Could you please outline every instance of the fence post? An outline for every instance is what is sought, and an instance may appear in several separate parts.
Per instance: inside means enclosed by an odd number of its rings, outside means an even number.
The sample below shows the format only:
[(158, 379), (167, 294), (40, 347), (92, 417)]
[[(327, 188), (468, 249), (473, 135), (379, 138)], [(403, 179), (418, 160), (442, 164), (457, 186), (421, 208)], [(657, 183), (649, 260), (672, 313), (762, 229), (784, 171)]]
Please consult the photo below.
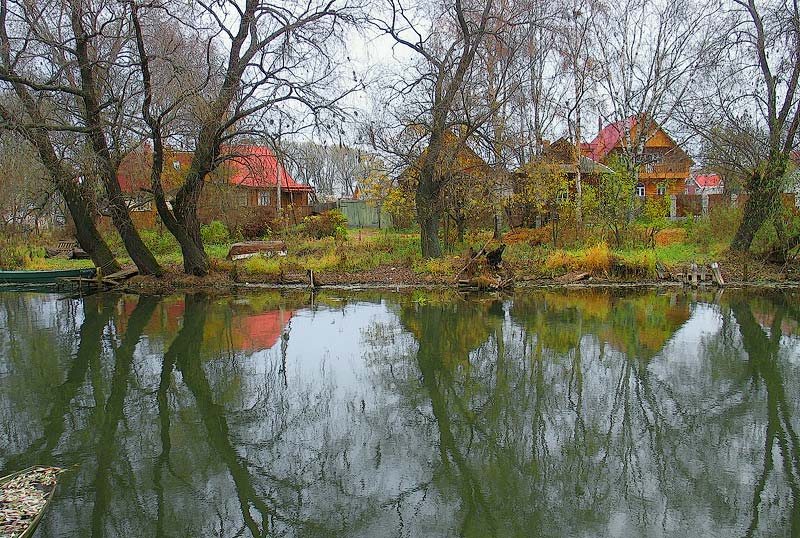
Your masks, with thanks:
[(671, 194), (673, 195), (670, 195), (670, 201), (669, 214), (670, 218), (674, 220), (677, 216), (677, 197), (675, 194)]
[(731, 194), (730, 196), (731, 204), (730, 204), (733, 209), (734, 207), (734, 209), (738, 207), (738, 195), (736, 194)]
[(701, 196), (702, 215), (706, 215), (708, 213), (709, 203), (709, 201), (708, 194), (704, 193)]

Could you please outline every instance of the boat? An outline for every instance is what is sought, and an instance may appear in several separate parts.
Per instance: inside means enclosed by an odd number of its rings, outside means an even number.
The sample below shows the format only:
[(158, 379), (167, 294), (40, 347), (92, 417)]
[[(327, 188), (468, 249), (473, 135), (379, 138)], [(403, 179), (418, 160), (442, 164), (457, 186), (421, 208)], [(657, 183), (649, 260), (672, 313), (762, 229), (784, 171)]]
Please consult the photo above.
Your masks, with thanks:
[(34, 285), (55, 284), (59, 282), (59, 280), (67, 278), (93, 278), (96, 273), (96, 268), (84, 268), (80, 269), (48, 270), (29, 270), (6, 271), (0, 270), (0, 284)]
[(16, 538), (28, 538), (32, 536), (53, 496), (61, 468), (36, 466), (27, 468), (0, 478), (0, 536), (8, 536)]

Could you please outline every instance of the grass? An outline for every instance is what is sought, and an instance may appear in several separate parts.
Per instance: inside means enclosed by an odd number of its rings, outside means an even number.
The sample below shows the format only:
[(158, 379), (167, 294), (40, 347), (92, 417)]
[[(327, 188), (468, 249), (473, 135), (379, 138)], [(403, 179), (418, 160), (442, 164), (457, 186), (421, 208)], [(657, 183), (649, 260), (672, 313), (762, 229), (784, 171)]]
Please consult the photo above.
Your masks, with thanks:
[[(699, 219), (663, 230), (657, 234), (654, 248), (646, 248), (635, 233), (631, 233), (625, 248), (613, 250), (600, 234), (558, 249), (543, 243), (546, 234), (540, 230), (515, 230), (502, 239), (507, 245), (503, 258), (505, 267), (522, 277), (553, 277), (572, 271), (580, 271), (599, 276), (640, 277), (654, 275), (656, 259), (671, 268), (680, 268), (692, 262), (703, 263), (723, 261), (736, 223), (736, 215), (728, 212), (719, 215), (720, 224), (717, 228), (710, 219)], [(429, 275), (441, 281), (449, 281), (466, 262), (465, 252), (471, 247), (476, 250), (484, 246), (491, 236), (490, 231), (479, 231), (468, 234), (468, 242), (451, 246), (447, 255), (439, 259), (423, 260), (420, 255), (418, 234), (383, 230), (351, 230), (348, 240), (330, 238), (312, 239), (291, 232), (284, 237), (288, 250), (287, 256), (278, 258), (255, 257), (237, 262), (225, 260), (231, 244), (218, 242), (205, 245), (212, 269), (233, 274), (273, 277), (289, 272), (304, 272), (309, 269), (319, 273), (349, 273), (374, 270), (381, 267), (409, 268), (417, 275)], [(44, 257), (44, 245), (55, 244), (56, 240), (50, 237), (34, 238), (0, 234), (0, 269), (56, 269), (86, 267), (93, 265), (88, 259), (79, 261)], [(179, 246), (171, 235), (153, 230), (140, 233), (162, 265), (181, 267), (182, 258)], [(118, 234), (109, 232), (106, 237), (121, 263), (130, 263)], [(498, 243), (491, 243), (488, 248), (494, 248)]]

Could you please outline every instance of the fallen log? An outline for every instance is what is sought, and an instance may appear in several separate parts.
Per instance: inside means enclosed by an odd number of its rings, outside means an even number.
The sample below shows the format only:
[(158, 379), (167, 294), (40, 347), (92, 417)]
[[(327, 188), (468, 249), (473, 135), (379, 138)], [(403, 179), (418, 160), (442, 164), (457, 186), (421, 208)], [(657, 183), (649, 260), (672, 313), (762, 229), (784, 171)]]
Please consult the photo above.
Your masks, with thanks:
[(259, 254), (267, 256), (272, 256), (276, 255), (283, 256), (287, 255), (287, 244), (283, 241), (247, 241), (232, 244), (227, 255), (227, 260), (239, 260), (248, 258)]

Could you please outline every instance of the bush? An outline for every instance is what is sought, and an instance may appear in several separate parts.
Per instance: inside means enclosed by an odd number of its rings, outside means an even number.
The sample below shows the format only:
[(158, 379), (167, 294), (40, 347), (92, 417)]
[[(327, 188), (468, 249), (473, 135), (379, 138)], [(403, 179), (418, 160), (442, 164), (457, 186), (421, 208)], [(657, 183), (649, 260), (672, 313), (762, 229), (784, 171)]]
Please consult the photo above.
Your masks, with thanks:
[(309, 216), (304, 219), (304, 232), (310, 237), (317, 239), (321, 239), (325, 237), (331, 237), (342, 240), (347, 239), (347, 217), (340, 211), (334, 208), (333, 210), (325, 211), (318, 215)]
[[(161, 256), (180, 252), (180, 248), (175, 237), (171, 234), (166, 232), (160, 233), (154, 230), (141, 230), (140, 233), (141, 238), (154, 255)], [(120, 248), (125, 252), (123, 244)]]
[(228, 243), (230, 239), (229, 231), (223, 222), (216, 220), (201, 226), (201, 236), (204, 244), (219, 245)]
[(574, 256), (562, 250), (556, 250), (545, 260), (544, 265), (545, 269), (551, 272), (567, 271), (572, 269), (577, 261)]
[(245, 260), (243, 264), (243, 268), (247, 273), (259, 275), (276, 275), (280, 274), (282, 270), (280, 260), (273, 258), (266, 258), (262, 256), (254, 256)]
[(608, 273), (611, 267), (613, 259), (612, 253), (608, 246), (605, 242), (601, 242), (585, 251), (581, 264), (582, 268), (593, 274), (604, 273)]

